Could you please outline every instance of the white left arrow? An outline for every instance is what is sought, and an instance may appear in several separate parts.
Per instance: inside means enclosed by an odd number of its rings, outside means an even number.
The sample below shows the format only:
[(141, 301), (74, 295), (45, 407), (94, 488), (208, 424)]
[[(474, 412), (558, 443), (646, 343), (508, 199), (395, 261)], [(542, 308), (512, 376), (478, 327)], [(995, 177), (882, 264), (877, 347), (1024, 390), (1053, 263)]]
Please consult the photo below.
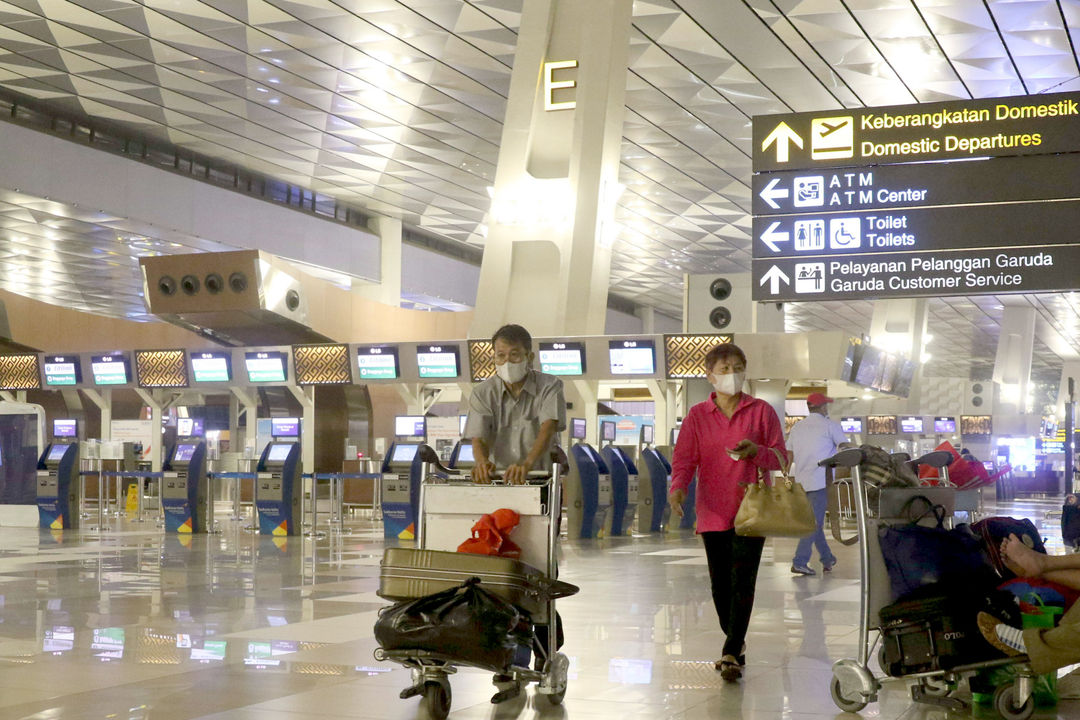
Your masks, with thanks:
[(781, 252), (775, 243), (786, 242), (790, 241), (788, 232), (775, 232), (781, 223), (778, 221), (773, 221), (760, 237), (763, 243), (775, 253)]
[(790, 284), (789, 277), (774, 264), (763, 276), (759, 284), (763, 286), (766, 282), (770, 282), (769, 293), (775, 295), (779, 293), (780, 283), (782, 282), (786, 285)]
[(780, 206), (774, 201), (777, 199), (789, 197), (789, 192), (787, 188), (780, 189), (776, 189), (777, 184), (780, 182), (780, 178), (774, 178), (759, 194), (772, 209), (780, 209)]

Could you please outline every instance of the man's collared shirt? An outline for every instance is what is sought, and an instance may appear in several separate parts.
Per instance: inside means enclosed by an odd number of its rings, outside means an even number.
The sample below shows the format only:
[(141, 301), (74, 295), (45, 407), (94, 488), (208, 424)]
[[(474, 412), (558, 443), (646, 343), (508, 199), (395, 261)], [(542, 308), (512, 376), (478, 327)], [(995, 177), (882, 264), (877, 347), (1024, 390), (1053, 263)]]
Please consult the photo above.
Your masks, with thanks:
[(847, 440), (840, 424), (818, 413), (811, 413), (794, 425), (789, 433), (787, 443), (794, 456), (792, 470), (795, 480), (801, 484), (806, 491), (823, 490), (826, 486), (826, 469), (817, 465), (820, 461), (835, 454), (839, 445)]
[[(566, 426), (563, 384), (560, 378), (530, 369), (519, 396), (515, 399), (502, 380), (496, 376), (487, 379), (475, 386), (471, 394), (464, 436), (468, 438), (480, 437), (488, 448), (490, 460), (500, 469), (523, 462), (532, 448), (539, 434), (541, 424), (548, 420), (555, 420), (560, 433)], [(549, 447), (538, 459), (533, 469), (544, 470), (551, 463), (548, 455)]]

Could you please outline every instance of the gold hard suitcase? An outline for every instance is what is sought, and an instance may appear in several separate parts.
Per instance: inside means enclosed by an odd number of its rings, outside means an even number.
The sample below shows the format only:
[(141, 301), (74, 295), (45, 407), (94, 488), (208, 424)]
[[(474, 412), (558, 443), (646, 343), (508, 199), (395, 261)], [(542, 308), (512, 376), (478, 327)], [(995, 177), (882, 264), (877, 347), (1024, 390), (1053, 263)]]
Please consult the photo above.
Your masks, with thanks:
[(379, 589), (376, 594), (386, 599), (397, 601), (422, 597), (460, 585), (471, 577), (479, 577), (484, 588), (528, 613), (536, 622), (545, 613), (548, 600), (575, 594), (579, 589), (571, 584), (551, 579), (534, 567), (513, 559), (475, 554), (405, 548), (386, 548), (381, 565)]

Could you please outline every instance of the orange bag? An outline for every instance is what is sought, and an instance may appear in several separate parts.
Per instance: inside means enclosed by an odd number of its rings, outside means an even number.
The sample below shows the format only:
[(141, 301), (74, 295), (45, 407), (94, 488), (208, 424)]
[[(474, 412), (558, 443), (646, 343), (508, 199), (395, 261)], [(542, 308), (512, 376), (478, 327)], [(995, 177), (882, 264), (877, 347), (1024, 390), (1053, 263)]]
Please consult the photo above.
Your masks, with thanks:
[(520, 558), (521, 550), (513, 541), (508, 538), (509, 533), (520, 523), (520, 515), (511, 509), (501, 508), (490, 514), (483, 515), (472, 527), (472, 537), (466, 540), (457, 548), (458, 552), (486, 555), (492, 555), (515, 559)]
[[(978, 462), (973, 462), (961, 457), (959, 453), (949, 441), (945, 441), (935, 448), (935, 451), (947, 451), (953, 456), (954, 460), (948, 467), (950, 483), (958, 487), (962, 487), (976, 480), (985, 482), (989, 476), (984, 466)], [(937, 485), (939, 476), (938, 468), (923, 465), (919, 470), (919, 478), (927, 485)]]

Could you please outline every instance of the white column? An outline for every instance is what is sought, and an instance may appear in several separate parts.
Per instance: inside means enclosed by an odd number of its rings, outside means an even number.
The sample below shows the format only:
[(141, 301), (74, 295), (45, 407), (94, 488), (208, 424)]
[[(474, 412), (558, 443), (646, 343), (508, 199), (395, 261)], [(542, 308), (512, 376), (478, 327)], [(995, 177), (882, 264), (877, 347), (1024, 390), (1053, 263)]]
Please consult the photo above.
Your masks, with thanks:
[(995, 409), (1002, 414), (1026, 414), (1030, 409), (1027, 399), (1033, 347), (1035, 320), (1035, 309), (1026, 303), (1022, 305), (1005, 305), (992, 379), (1000, 385), (999, 399), (1001, 404)]
[(610, 267), (610, 244), (615, 234), (614, 207), (621, 189), (618, 183), (632, 0), (525, 0), (494, 186), (494, 193), (471, 337), (487, 337), (504, 322), (521, 323), (537, 336), (603, 334), (605, 324)]
[(362, 297), (397, 308), (400, 304), (402, 280), (402, 221), (396, 218), (382, 217), (373, 217), (368, 224), (368, 228), (379, 236), (380, 258), (379, 276), (381, 281), (376, 285), (357, 285), (355, 289)]

